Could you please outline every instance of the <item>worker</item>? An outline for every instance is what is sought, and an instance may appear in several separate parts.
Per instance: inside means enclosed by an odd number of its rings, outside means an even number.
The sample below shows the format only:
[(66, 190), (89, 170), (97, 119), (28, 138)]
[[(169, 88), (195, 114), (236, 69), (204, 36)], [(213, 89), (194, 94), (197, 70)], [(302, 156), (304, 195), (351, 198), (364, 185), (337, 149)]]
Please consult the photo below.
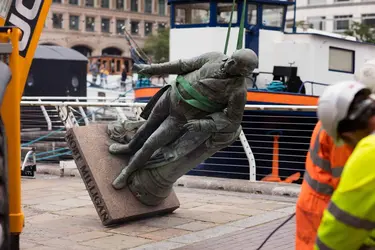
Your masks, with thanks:
[[(326, 208), (334, 191), (338, 186), (343, 168), (352, 151), (351, 147), (347, 145), (335, 145), (334, 141), (321, 126), (321, 122), (319, 120), (313, 131), (310, 143), (310, 148), (307, 155), (305, 165), (305, 173), (301, 188), (300, 194), (297, 201), (296, 208), (296, 236), (295, 249), (300, 250), (312, 250), (315, 242), (318, 228), (320, 224), (324, 209)], [(369, 60), (356, 72), (355, 77), (356, 80), (363, 83), (373, 91), (375, 90), (375, 60)]]
[(327, 87), (319, 99), (317, 112), (323, 128), (333, 139), (335, 143), (339, 145), (345, 143), (354, 149), (345, 166), (340, 182), (323, 214), (322, 220), (318, 230), (317, 237), (314, 249), (319, 250), (331, 249), (334, 250), (342, 250), (375, 249), (375, 196), (374, 196), (375, 184), (375, 96), (365, 85), (355, 81), (348, 81)]

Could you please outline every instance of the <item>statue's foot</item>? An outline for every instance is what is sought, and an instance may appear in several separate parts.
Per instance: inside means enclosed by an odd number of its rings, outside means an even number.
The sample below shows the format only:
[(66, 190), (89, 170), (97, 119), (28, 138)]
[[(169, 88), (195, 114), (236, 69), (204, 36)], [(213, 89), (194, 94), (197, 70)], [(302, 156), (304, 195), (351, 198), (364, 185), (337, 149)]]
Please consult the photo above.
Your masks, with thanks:
[(124, 144), (114, 143), (109, 146), (109, 152), (113, 154), (128, 154), (132, 152), (132, 151), (128, 145), (129, 144)]
[(121, 172), (117, 178), (113, 181), (112, 185), (114, 189), (118, 190), (122, 189), (127, 185), (127, 181), (130, 175), (130, 173), (128, 170), (127, 172), (128, 168), (129, 167), (125, 167)]

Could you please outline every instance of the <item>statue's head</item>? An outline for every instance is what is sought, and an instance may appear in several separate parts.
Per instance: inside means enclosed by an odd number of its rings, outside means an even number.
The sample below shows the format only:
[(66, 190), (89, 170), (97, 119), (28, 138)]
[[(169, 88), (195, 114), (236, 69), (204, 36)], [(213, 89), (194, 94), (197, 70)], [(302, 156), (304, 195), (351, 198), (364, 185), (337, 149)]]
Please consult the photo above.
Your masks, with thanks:
[(235, 51), (231, 57), (225, 62), (224, 68), (225, 72), (231, 75), (238, 76), (238, 75), (245, 76), (249, 76), (258, 65), (258, 58), (254, 51), (250, 49), (241, 49), (236, 51)]

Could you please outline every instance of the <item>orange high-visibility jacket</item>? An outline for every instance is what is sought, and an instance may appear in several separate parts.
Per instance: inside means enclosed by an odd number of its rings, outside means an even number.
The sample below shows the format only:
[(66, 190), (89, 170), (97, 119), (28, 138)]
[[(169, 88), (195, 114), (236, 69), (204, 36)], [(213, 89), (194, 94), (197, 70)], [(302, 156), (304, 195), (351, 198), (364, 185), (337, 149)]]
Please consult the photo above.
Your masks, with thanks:
[(347, 145), (337, 147), (334, 143), (333, 139), (323, 130), (320, 121), (316, 124), (310, 142), (310, 148), (306, 158), (304, 179), (301, 187), (301, 191), (297, 202), (296, 213), (296, 249), (301, 250), (312, 250), (314, 245), (318, 229), (322, 216), (324, 210), (327, 206), (334, 191), (338, 186), (343, 168), (352, 151)]

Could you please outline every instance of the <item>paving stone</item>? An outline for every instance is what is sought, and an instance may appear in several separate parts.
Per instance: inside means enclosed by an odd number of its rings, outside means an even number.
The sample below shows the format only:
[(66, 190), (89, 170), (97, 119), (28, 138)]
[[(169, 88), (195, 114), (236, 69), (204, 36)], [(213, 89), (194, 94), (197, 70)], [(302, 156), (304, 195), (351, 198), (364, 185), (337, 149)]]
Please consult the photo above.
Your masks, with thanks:
[(156, 218), (152, 218), (144, 220), (139, 223), (141, 223), (148, 226), (162, 228), (166, 228), (173, 227), (191, 222), (193, 219), (186, 218), (170, 217), (154, 217)]
[(123, 235), (112, 235), (112, 236), (95, 239), (89, 241), (81, 242), (80, 244), (85, 246), (96, 247), (114, 250), (130, 248), (138, 246), (152, 242), (151, 240), (143, 238), (129, 236)]
[(177, 226), (175, 228), (191, 231), (199, 231), (216, 226), (217, 226), (217, 224), (208, 222), (194, 221), (189, 223)]
[(128, 159), (121, 157), (111, 155), (108, 150), (108, 146), (110, 142), (106, 133), (107, 125), (103, 124), (92, 125), (72, 128), (67, 132), (66, 139), (71, 150), (78, 169), (95, 206), (103, 225), (108, 225), (125, 221), (131, 219), (144, 218), (150, 216), (172, 212), (179, 207), (179, 202), (174, 191), (158, 206), (147, 206), (140, 203), (127, 188), (117, 191), (113, 189), (111, 183), (121, 171), (122, 167), (126, 164)]
[(73, 208), (86, 206), (91, 204), (93, 203), (87, 200), (85, 200), (74, 198), (70, 198), (72, 199), (66, 199), (58, 201), (54, 201), (47, 203), (50, 204), (60, 206), (68, 208)]
[(138, 223), (131, 223), (133, 224), (129, 224), (113, 229), (109, 230), (108, 232), (114, 233), (123, 234), (131, 236), (136, 236), (140, 234), (156, 231), (161, 229), (157, 227), (153, 227), (145, 225)]
[(87, 241), (99, 238), (105, 237), (112, 236), (112, 234), (107, 232), (96, 231), (93, 231), (89, 232), (85, 232), (72, 235), (62, 238), (62, 240), (65, 240), (77, 242)]
[(140, 237), (147, 238), (152, 240), (159, 241), (175, 237), (187, 234), (188, 233), (190, 233), (190, 231), (180, 229), (170, 228), (167, 228), (163, 229), (139, 235)]
[[(95, 208), (91, 205), (89, 206), (75, 208), (59, 211), (54, 212), (54, 214), (57, 214), (71, 216), (90, 217), (90, 218), (95, 217), (97, 217), (97, 214)], [(91, 204), (91, 201), (90, 202)]]
[(177, 248), (186, 245), (184, 244), (173, 242), (156, 242), (158, 243), (153, 243), (144, 245), (139, 247), (129, 249), (132, 250), (169, 250)]
[(245, 218), (247, 218), (247, 216), (240, 215), (227, 213), (221, 212), (205, 212), (203, 213), (199, 213), (195, 215), (194, 216), (193, 218), (197, 220), (199, 220), (207, 222), (212, 222), (218, 224), (229, 223), (227, 222), (236, 221)]

